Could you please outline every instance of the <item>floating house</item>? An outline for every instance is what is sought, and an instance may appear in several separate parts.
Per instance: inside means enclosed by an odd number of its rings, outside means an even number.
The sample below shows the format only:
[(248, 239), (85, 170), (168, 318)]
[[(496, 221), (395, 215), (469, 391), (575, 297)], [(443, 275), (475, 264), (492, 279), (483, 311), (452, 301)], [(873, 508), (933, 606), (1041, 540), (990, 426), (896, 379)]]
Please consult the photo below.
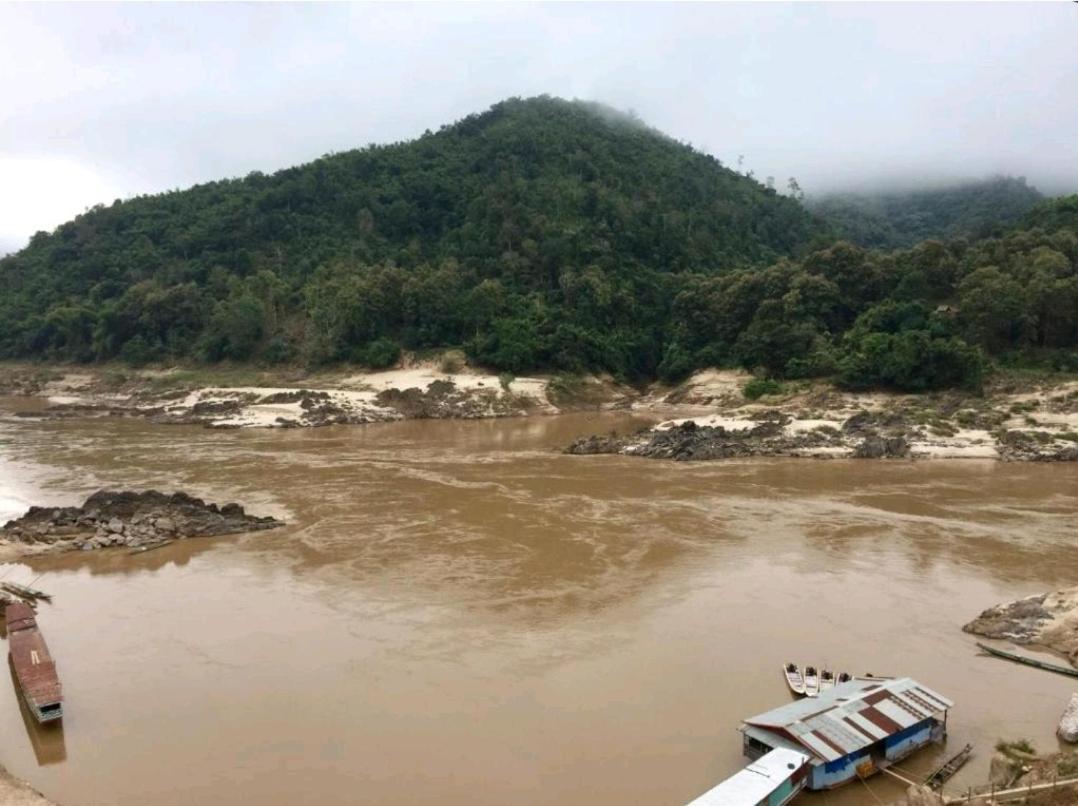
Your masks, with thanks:
[(804, 788), (810, 769), (810, 757), (802, 752), (781, 748), (768, 752), (734, 775), (691, 802), (688, 806), (782, 806), (788, 803)]
[[(884, 679), (856, 678), (822, 693), (818, 697), (799, 700), (745, 720), (742, 728), (744, 753), (751, 759), (763, 760), (779, 749), (805, 754), (809, 759), (804, 787), (813, 790), (831, 789), (858, 778), (865, 778), (896, 762), (929, 743), (942, 741), (946, 734), (947, 711), (954, 705), (952, 701), (910, 678)], [(753, 803), (749, 801), (731, 800), (727, 803)]]

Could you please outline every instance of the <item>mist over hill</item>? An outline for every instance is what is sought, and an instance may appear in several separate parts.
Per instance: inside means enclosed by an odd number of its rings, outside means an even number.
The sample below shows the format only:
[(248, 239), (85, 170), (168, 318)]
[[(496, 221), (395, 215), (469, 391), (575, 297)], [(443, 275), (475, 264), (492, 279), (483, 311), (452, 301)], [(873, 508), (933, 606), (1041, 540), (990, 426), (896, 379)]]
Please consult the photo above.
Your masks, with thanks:
[(865, 247), (889, 249), (908, 247), (926, 239), (984, 238), (1020, 221), (1044, 196), (1023, 178), (996, 176), (984, 180), (960, 182), (925, 182), (898, 189), (831, 193), (807, 199), (807, 207), (832, 225), (838, 235)]

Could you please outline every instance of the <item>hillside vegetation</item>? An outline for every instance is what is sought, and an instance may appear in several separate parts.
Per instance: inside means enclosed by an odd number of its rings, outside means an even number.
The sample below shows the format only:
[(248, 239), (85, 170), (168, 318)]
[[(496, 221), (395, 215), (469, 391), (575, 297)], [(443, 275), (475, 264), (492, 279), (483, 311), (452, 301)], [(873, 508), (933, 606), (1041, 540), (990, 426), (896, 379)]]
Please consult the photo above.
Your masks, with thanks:
[(929, 239), (943, 240), (961, 238), (979, 239), (995, 234), (1021, 221), (1044, 197), (1023, 178), (997, 176), (983, 181), (963, 183), (950, 186), (900, 192), (854, 193), (836, 193), (808, 200), (808, 208), (827, 221), (839, 236), (862, 246), (881, 249), (907, 248)]
[(507, 101), (414, 141), (330, 155), (305, 166), (97, 207), (0, 263), (0, 280), (8, 292), (0, 302), (0, 352), (93, 361), (118, 356), (136, 360), (178, 357), (387, 363), (401, 345), (414, 348), (465, 344), (479, 360), (508, 369), (542, 366), (607, 368), (626, 375), (649, 374), (658, 365), (672, 274), (726, 270), (770, 261), (801, 249), (819, 228), (801, 206), (625, 115), (598, 105), (545, 98)]
[[(97, 207), (50, 234), (38, 233), (24, 251), (0, 261), (0, 355), (55, 360), (177, 360), (324, 364), (345, 361), (380, 367), (396, 362), (402, 348), (464, 347), (472, 360), (504, 372), (606, 370), (623, 379), (680, 378), (697, 367), (736, 364), (776, 377), (833, 376), (848, 387), (880, 386), (913, 390), (960, 386), (975, 388), (992, 361), (1034, 361), (1056, 369), (1078, 369), (1078, 196), (1042, 203), (1017, 222), (1001, 207), (941, 202), (923, 226), (935, 235), (998, 215), (989, 238), (928, 241), (889, 253), (846, 242), (799, 204), (628, 117), (598, 105), (545, 98), (507, 101), (414, 141), (328, 156), (305, 166)], [(1013, 191), (1026, 188), (1019, 180), (1000, 180)]]
[(847, 388), (878, 386), (914, 391), (950, 387), (978, 388), (990, 358), (1078, 372), (1078, 195), (1043, 203), (1016, 228), (1004, 235), (971, 243), (927, 241), (912, 248), (888, 253), (872, 251), (841, 241), (796, 261), (784, 260), (762, 270), (741, 270), (714, 276), (686, 275), (674, 303), (666, 369), (676, 375), (695, 365), (737, 363), (779, 377), (834, 375)]

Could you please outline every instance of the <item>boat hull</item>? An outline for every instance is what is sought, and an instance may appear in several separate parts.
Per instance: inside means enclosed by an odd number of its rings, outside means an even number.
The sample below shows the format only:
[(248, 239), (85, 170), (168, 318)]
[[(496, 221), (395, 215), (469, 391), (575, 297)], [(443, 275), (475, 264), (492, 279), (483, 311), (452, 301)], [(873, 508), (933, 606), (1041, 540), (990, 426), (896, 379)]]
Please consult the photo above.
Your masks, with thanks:
[(43, 636), (37, 627), (34, 611), (28, 605), (18, 603), (5, 606), (5, 623), (8, 635), (9, 657), (20, 692), (30, 711), (40, 723), (53, 722), (63, 717), (63, 694), (56, 667)]

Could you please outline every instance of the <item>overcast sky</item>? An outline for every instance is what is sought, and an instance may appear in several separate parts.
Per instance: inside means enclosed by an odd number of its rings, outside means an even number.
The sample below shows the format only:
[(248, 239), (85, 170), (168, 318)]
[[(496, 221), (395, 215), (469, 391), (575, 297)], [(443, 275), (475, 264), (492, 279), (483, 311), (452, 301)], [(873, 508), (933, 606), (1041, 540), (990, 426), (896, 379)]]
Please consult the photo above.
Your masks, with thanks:
[(408, 139), (512, 95), (550, 94), (596, 100), (636, 111), (645, 121), (736, 166), (739, 154), (760, 179), (772, 174), (781, 188), (792, 174), (810, 193), (867, 182), (1019, 174), (1048, 192), (1078, 191), (1078, 3), (1033, 4), (483, 4), (121, 5), (0, 4), (0, 253), (21, 246), (36, 229), (49, 230), (95, 203), (261, 170), (267, 172), (373, 142)]

